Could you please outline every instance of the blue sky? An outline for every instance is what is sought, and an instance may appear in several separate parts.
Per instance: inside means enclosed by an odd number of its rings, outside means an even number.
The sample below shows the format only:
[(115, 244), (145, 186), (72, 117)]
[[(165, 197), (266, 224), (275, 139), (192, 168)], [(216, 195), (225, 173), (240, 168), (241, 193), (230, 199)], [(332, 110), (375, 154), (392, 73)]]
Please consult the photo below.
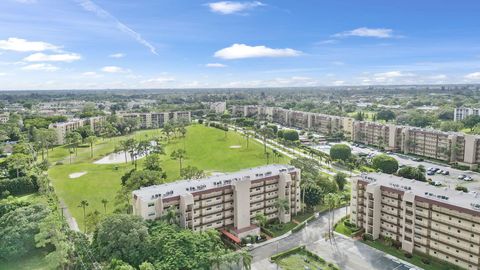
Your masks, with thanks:
[(401, 1), (359, 0), (242, 1), (149, 0), (1, 0), (0, 5), (0, 89), (66, 89), (212, 87), (260, 87), (440, 83), (480, 83), (480, 2), (472, 0), (458, 1), (407, 0)]

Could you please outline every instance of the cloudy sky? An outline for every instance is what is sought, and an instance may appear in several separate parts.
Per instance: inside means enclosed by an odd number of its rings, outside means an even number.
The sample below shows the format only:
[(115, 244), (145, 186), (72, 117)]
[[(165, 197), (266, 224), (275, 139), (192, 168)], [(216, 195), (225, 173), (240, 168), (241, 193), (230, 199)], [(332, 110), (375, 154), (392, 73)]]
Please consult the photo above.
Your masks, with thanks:
[(480, 0), (449, 1), (417, 0), (390, 1), (380, 0), (325, 0), (290, 0), (240, 1), (148, 0), (0, 0), (0, 89), (80, 89), (121, 88), (220, 87), (254, 87), (445, 83), (480, 83)]

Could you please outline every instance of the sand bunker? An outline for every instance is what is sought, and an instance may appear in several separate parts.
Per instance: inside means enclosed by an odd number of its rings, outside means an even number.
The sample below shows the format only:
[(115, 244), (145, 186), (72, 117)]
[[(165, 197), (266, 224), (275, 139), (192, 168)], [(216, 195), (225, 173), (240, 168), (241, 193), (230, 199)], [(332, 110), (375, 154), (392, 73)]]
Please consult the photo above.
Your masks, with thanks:
[(69, 178), (74, 179), (74, 178), (78, 178), (88, 173), (86, 172), (75, 172), (77, 173), (73, 173), (69, 174)]
[(243, 147), (240, 145), (233, 145), (228, 148), (234, 149), (237, 149)]

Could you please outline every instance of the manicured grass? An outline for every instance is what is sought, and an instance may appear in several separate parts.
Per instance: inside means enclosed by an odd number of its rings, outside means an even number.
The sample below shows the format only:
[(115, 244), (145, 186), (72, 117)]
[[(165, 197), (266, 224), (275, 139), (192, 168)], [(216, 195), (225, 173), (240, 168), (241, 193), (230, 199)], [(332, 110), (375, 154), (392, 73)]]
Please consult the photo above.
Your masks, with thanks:
[(309, 269), (314, 269), (333, 270), (338, 269), (334, 265), (318, 259), (310, 255), (309, 251), (300, 250), (297, 252), (289, 255), (283, 258), (276, 260), (275, 263), (280, 266), (282, 270), (288, 270)]
[[(78, 155), (73, 162), (69, 165), (68, 149), (61, 147), (54, 148), (49, 155), (50, 160), (53, 164), (57, 161), (62, 161), (64, 165), (53, 165), (48, 173), (51, 178), (57, 194), (66, 204), (80, 227), (83, 228), (83, 210), (78, 206), (81, 200), (87, 200), (89, 204), (86, 212), (97, 210), (103, 213), (104, 209), (101, 203), (102, 198), (108, 200), (107, 213), (112, 212), (114, 208), (115, 195), (120, 188), (121, 178), (127, 171), (133, 169), (133, 165), (124, 163), (116, 164), (93, 164), (92, 162), (114, 151), (114, 145), (127, 137), (119, 137), (114, 139), (100, 140), (94, 149), (94, 157), (90, 158), (90, 147), (78, 148)], [(217, 172), (231, 172), (246, 168), (260, 166), (266, 164), (263, 147), (260, 143), (250, 139), (248, 150), (246, 146), (246, 140), (240, 135), (232, 131), (228, 132), (226, 137), (222, 130), (206, 127), (202, 125), (194, 125), (187, 127), (188, 131), (185, 139), (171, 139), (166, 145), (166, 155), (162, 157), (162, 166), (167, 174), (167, 181), (174, 181), (179, 179), (179, 162), (171, 159), (170, 154), (176, 149), (185, 147), (187, 158), (183, 163), (184, 166), (191, 165), (203, 170), (208, 173)], [(159, 135), (159, 130), (149, 130), (135, 133), (136, 138), (145, 138), (145, 136)], [(76, 172), (86, 172), (86, 174), (78, 178), (70, 179), (69, 174)], [(279, 160), (275, 159), (274, 163), (288, 163), (289, 159), (282, 156)], [(141, 169), (144, 159), (140, 159), (137, 164)], [(241, 148), (229, 148), (234, 145), (239, 145)], [(272, 162), (272, 154), (269, 161)]]
[[(397, 249), (391, 246), (386, 246), (381, 240), (374, 241), (361, 241), (370, 246), (379, 250), (408, 262), (412, 264), (420, 267), (426, 270), (461, 270), (461, 268), (436, 259), (430, 257), (424, 254), (414, 253), (412, 258), (408, 258), (405, 256), (405, 252), (400, 249)], [(422, 258), (428, 258), (430, 262), (429, 264), (422, 263)]]

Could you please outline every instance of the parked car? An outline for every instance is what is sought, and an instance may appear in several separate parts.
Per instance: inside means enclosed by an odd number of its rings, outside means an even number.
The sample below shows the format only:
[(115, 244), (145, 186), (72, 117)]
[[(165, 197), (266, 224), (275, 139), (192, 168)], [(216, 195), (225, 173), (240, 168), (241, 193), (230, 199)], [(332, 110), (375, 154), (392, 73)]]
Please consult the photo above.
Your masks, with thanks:
[(464, 175), (459, 175), (458, 178), (460, 180), (464, 180), (467, 176), (463, 174)]
[(435, 175), (435, 172), (433, 171), (429, 171), (431, 170), (427, 171), (427, 175), (431, 175), (429, 176), (434, 175)]
[(444, 175), (449, 175), (450, 174), (449, 171), (445, 170), (441, 173)]
[(414, 158), (413, 161), (420, 162), (425, 160), (422, 158)]
[(437, 186), (441, 186), (442, 184), (442, 183), (438, 181), (434, 181), (433, 180), (432, 185)]
[(473, 178), (469, 176), (467, 176), (462, 180), (467, 181), (473, 181)]

